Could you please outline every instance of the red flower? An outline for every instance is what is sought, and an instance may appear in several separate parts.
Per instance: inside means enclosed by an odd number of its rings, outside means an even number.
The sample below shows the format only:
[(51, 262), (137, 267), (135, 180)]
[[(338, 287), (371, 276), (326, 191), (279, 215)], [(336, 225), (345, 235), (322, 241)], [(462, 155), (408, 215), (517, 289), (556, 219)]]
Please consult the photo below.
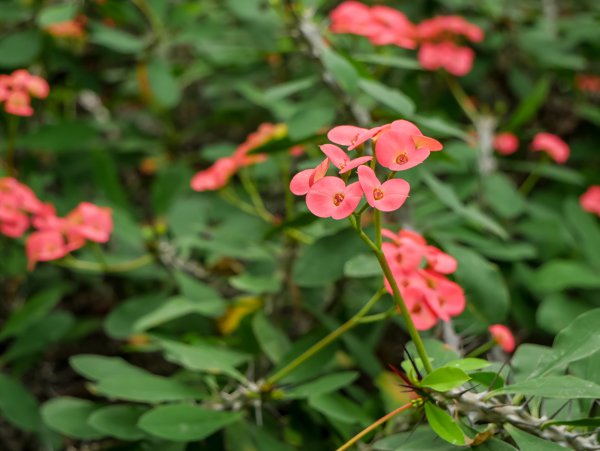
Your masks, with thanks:
[(37, 262), (42, 261), (47, 261), (59, 259), (67, 255), (68, 251), (63, 235), (58, 231), (39, 231), (29, 235), (26, 242), (26, 252), (28, 260), (28, 266), (29, 270), (33, 270)]
[(542, 132), (535, 135), (530, 147), (533, 151), (545, 151), (556, 163), (563, 164), (567, 161), (570, 155), (570, 148), (566, 142), (556, 135), (550, 133)]
[(424, 69), (431, 70), (445, 69), (447, 72), (457, 76), (463, 76), (467, 74), (471, 71), (475, 55), (474, 51), (467, 47), (457, 45), (450, 41), (438, 43), (423, 43), (420, 48), (418, 54), (418, 58), (419, 62)]
[(503, 155), (509, 155), (515, 153), (518, 149), (519, 145), (519, 141), (516, 135), (512, 133), (508, 132), (504, 132), (495, 136), (492, 144), (494, 149), (499, 153)]
[(589, 212), (594, 213), (600, 217), (600, 185), (594, 185), (589, 187), (587, 191), (580, 197), (580, 204), (583, 209)]
[(510, 353), (514, 351), (515, 347), (515, 339), (512, 333), (506, 326), (500, 324), (496, 324), (488, 327), (488, 329), (494, 341), (506, 352)]

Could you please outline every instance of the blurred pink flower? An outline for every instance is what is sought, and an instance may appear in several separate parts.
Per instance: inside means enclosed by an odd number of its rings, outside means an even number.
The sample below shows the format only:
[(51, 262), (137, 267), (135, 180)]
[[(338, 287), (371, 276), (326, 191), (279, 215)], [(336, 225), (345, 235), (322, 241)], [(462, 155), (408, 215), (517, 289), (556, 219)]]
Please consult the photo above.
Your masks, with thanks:
[(556, 163), (563, 164), (567, 161), (570, 155), (570, 149), (567, 143), (554, 134), (543, 132), (536, 134), (530, 146), (531, 149), (535, 151), (545, 151)]
[(591, 185), (588, 189), (580, 198), (580, 204), (583, 209), (591, 213), (595, 213), (596, 215), (600, 216), (600, 185)]
[(499, 153), (503, 155), (509, 155), (515, 153), (518, 149), (519, 145), (519, 141), (516, 135), (512, 133), (508, 132), (498, 133), (494, 138), (493, 143), (493, 148)]
[(30, 234), (26, 241), (26, 251), (28, 262), (28, 269), (33, 270), (37, 262), (54, 260), (62, 258), (67, 255), (68, 252), (63, 235), (58, 231), (38, 231)]
[(488, 329), (493, 339), (505, 352), (510, 353), (514, 351), (516, 345), (515, 343), (515, 339), (511, 331), (505, 326), (500, 324), (496, 324), (488, 327)]
[(450, 41), (445, 41), (440, 43), (433, 43), (427, 42), (422, 44), (418, 53), (418, 59), (423, 69), (432, 70), (444, 69), (448, 72), (456, 76), (463, 76), (471, 71), (475, 55), (474, 51), (467, 47), (457, 45)]

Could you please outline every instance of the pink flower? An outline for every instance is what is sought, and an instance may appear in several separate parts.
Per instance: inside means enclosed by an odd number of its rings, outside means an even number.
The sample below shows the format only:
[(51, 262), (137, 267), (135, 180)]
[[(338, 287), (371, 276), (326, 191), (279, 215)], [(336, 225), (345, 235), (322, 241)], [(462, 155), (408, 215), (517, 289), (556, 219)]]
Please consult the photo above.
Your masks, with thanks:
[(447, 72), (456, 76), (463, 76), (467, 74), (471, 71), (475, 55), (474, 51), (467, 47), (459, 46), (450, 41), (446, 41), (439, 43), (425, 43), (421, 45), (418, 54), (418, 59), (421, 65), (424, 69), (431, 70), (445, 69)]
[(386, 6), (378, 5), (372, 7), (370, 11), (371, 18), (373, 22), (374, 29), (370, 31), (368, 36), (370, 41), (376, 45), (383, 45), (394, 44), (400, 47), (410, 49), (414, 49), (416, 46), (415, 36), (416, 32), (415, 27), (402, 12)]
[(303, 195), (307, 194), (311, 186), (317, 181), (324, 177), (329, 167), (329, 159), (326, 158), (316, 167), (312, 169), (307, 169), (299, 172), (291, 179), (290, 186), (290, 191), (296, 195)]
[(458, 265), (455, 258), (443, 252), (439, 249), (434, 246), (427, 246), (425, 250), (425, 255), (428, 265), (435, 271), (439, 273), (446, 274), (450, 274), (456, 271)]
[(105, 243), (109, 241), (113, 228), (112, 209), (105, 207), (100, 207), (88, 202), (83, 202), (78, 205), (76, 209), (69, 213), (65, 219), (68, 225), (68, 234), (78, 235), (85, 239), (100, 243)]
[(530, 147), (533, 151), (545, 151), (556, 163), (563, 164), (567, 161), (570, 155), (570, 148), (566, 142), (556, 135), (550, 133), (542, 132), (535, 135)]
[(420, 150), (439, 151), (443, 149), (443, 145), (435, 139), (423, 135), (419, 128), (411, 122), (404, 120), (396, 120), (390, 124), (392, 130), (409, 135), (413, 141), (416, 148)]
[(372, 156), (364, 156), (351, 160), (345, 152), (337, 146), (330, 144), (320, 145), (321, 150), (336, 167), (340, 170), (339, 173), (343, 174), (367, 162), (372, 160)]
[(438, 317), (434, 311), (432, 310), (427, 301), (425, 292), (415, 287), (408, 287), (401, 292), (415, 326), (419, 330), (427, 330), (432, 328), (438, 321)]
[(510, 353), (514, 351), (515, 347), (515, 339), (512, 333), (506, 326), (500, 324), (496, 324), (488, 327), (488, 329), (493, 339), (505, 352)]
[(469, 22), (461, 16), (438, 16), (424, 21), (417, 25), (417, 34), (419, 39), (423, 41), (431, 41), (448, 40), (461, 35), (471, 42), (479, 42), (483, 40), (484, 34), (481, 28)]
[(594, 185), (589, 187), (587, 191), (580, 197), (580, 204), (583, 209), (589, 212), (594, 213), (600, 217), (600, 185)]
[(233, 157), (225, 157), (219, 159), (211, 166), (209, 168), (199, 172), (191, 179), (191, 188), (196, 191), (204, 191), (217, 190), (225, 186), (238, 168), (237, 164)]
[(357, 1), (345, 1), (340, 4), (330, 13), (331, 25), (331, 31), (335, 33), (345, 33), (360, 34), (364, 35), (364, 31), (371, 25), (371, 16), (369, 7)]
[(40, 77), (39, 76), (31, 75), (26, 85), (26, 87), (30, 94), (34, 97), (42, 99), (46, 98), (49, 94), (50, 89), (47, 81)]
[(394, 211), (401, 207), (408, 196), (410, 189), (410, 185), (404, 179), (393, 179), (386, 181), (382, 184), (378, 179), (373, 169), (367, 166), (359, 166), (357, 170), (360, 184), (364, 193), (368, 203), (373, 207), (381, 211)]
[(8, 96), (5, 102), (5, 111), (10, 114), (18, 116), (29, 116), (33, 115), (33, 110), (30, 104), (30, 98), (28, 94), (24, 92), (18, 91), (12, 91)]
[(328, 132), (327, 136), (329, 140), (339, 145), (348, 146), (348, 150), (352, 150), (373, 137), (383, 129), (388, 126), (381, 126), (370, 129), (366, 129), (353, 126), (343, 125), (335, 127)]
[(506, 155), (510, 155), (514, 153), (518, 150), (519, 145), (519, 141), (516, 135), (512, 133), (508, 132), (504, 132), (495, 136), (493, 142), (493, 147), (499, 154)]
[(430, 270), (424, 270), (420, 272), (424, 276), (428, 289), (425, 289), (429, 305), (441, 319), (448, 321), (450, 316), (456, 316), (463, 312), (466, 305), (466, 300), (462, 288), (456, 283), (451, 281), (442, 275)]
[(399, 171), (409, 169), (418, 165), (428, 158), (430, 151), (425, 149), (417, 149), (411, 136), (393, 129), (381, 134), (377, 139), (375, 151), (377, 160), (382, 166), (394, 171)]
[(59, 259), (63, 257), (68, 253), (63, 236), (59, 231), (40, 231), (31, 233), (26, 241), (26, 252), (28, 260), (28, 266), (29, 270), (33, 270), (37, 262), (42, 261), (47, 261)]
[(312, 213), (319, 217), (331, 217), (337, 220), (345, 218), (352, 214), (360, 202), (363, 193), (360, 184), (356, 182), (346, 186), (342, 179), (335, 177), (324, 177), (313, 184), (306, 196), (306, 202), (309, 209)]

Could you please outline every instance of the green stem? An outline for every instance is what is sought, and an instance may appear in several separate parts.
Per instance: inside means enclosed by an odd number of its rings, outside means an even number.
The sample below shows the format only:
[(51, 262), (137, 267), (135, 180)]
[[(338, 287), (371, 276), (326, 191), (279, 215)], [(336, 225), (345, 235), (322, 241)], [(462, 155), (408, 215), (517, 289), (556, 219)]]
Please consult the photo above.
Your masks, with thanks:
[(375, 244), (378, 249), (381, 249), (382, 245), (381, 221), (381, 211), (375, 208), (374, 212), (373, 219), (375, 230)]
[(243, 186), (256, 210), (258, 214), (262, 217), (268, 222), (273, 222), (274, 217), (266, 208), (263, 201), (259, 191), (254, 183), (245, 170), (239, 171), (239, 176)]
[(344, 451), (348, 449), (366, 435), (375, 429), (395, 416), (413, 407), (417, 404), (416, 400), (404, 405), (387, 414), (376, 421), (363, 430), (337, 449), (337, 451)]
[(445, 74), (444, 78), (449, 87), (452, 94), (456, 100), (459, 105), (474, 125), (477, 122), (479, 114), (478, 110), (463, 89), (461, 85), (457, 82), (455, 78)]
[[(432, 367), (422, 340), (415, 326), (409, 311), (403, 299), (390, 267), (382, 251), (364, 232), (355, 218), (351, 218), (351, 223), (361, 238), (375, 254), (385, 276), (391, 286), (393, 294), (393, 298), (400, 310), (406, 325), (409, 334), (416, 348), (417, 352), (423, 363), (425, 369), (428, 374), (432, 371)], [(379, 234), (382, 232), (379, 229)]]
[(485, 353), (491, 349), (496, 345), (496, 341), (495, 340), (491, 340), (487, 342), (478, 347), (465, 356), (468, 358), (471, 358), (479, 356)]
[(356, 314), (343, 324), (316, 343), (302, 354), (267, 379), (262, 389), (268, 391), (277, 382), (289, 374), (302, 364), (356, 325), (360, 323), (360, 321), (386, 292), (385, 288), (380, 288)]
[(53, 262), (57, 265), (68, 268), (100, 273), (122, 273), (132, 271), (153, 263), (155, 261), (155, 257), (150, 254), (146, 254), (136, 259), (124, 262), (112, 264), (100, 263), (80, 260), (68, 255), (64, 259)]
[(531, 191), (540, 179), (541, 177), (541, 171), (544, 166), (548, 163), (548, 159), (543, 157), (534, 168), (519, 188), (519, 192), (524, 196), (527, 196)]

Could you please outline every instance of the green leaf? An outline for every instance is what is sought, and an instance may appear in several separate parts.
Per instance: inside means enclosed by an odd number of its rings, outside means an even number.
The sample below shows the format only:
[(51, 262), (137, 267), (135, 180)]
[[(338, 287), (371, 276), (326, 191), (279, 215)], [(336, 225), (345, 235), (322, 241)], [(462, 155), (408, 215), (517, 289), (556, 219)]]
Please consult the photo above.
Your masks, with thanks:
[(324, 47), (322, 55), (322, 61), (326, 68), (333, 76), (343, 90), (351, 94), (356, 93), (359, 81), (359, 76), (355, 68), (350, 62), (328, 47)]
[(589, 418), (583, 418), (571, 420), (553, 420), (545, 422), (541, 427), (542, 430), (548, 427), (556, 425), (562, 425), (575, 427), (588, 428), (600, 428), (600, 417), (591, 417)]
[(546, 99), (548, 95), (550, 87), (550, 82), (549, 77), (541, 77), (528, 96), (523, 99), (508, 122), (505, 128), (508, 130), (514, 130), (528, 121), (533, 118)]
[(54, 5), (46, 6), (42, 8), (37, 16), (36, 20), (39, 27), (44, 28), (52, 24), (64, 22), (72, 20), (76, 15), (80, 7), (75, 3), (69, 3), (71, 4)]
[(148, 71), (148, 79), (152, 95), (152, 99), (159, 105), (165, 108), (171, 108), (176, 106), (181, 100), (181, 90), (175, 77), (173, 76), (171, 67), (165, 61), (158, 59), (154, 59), (149, 62), (147, 69)]
[(521, 450), (532, 451), (564, 451), (567, 449), (557, 444), (542, 439), (522, 431), (511, 425), (505, 425), (505, 429), (511, 436)]
[(288, 338), (283, 332), (273, 325), (263, 312), (258, 312), (254, 317), (252, 323), (252, 328), (255, 336), (261, 348), (273, 363), (277, 364), (281, 362), (282, 358), (288, 353), (291, 348), (290, 342)]
[(23, 148), (37, 151), (42, 150), (58, 153), (73, 151), (81, 152), (87, 148), (92, 140), (98, 136), (98, 131), (90, 123), (79, 120), (77, 121), (64, 121), (54, 124), (45, 124), (40, 126), (25, 134), (21, 134), (17, 140), (18, 146)]
[(310, 407), (330, 418), (344, 423), (355, 424), (353, 423), (370, 424), (372, 420), (364, 411), (360, 406), (341, 395), (329, 393), (309, 397), (308, 403)]
[(353, 56), (353, 58), (358, 61), (402, 69), (417, 70), (421, 70), (422, 68), (419, 62), (414, 58), (395, 55), (362, 54), (358, 54)]
[(39, 426), (41, 418), (40, 417), (38, 403), (35, 397), (18, 381), (4, 374), (0, 373), (0, 415), (14, 425), (23, 430), (31, 432), (37, 430)]
[(99, 406), (91, 401), (69, 397), (59, 397), (46, 402), (41, 409), (42, 418), (49, 428), (67, 436), (83, 440), (91, 440), (100, 438), (105, 435), (91, 426), (87, 423), (87, 419)]
[(423, 387), (429, 388), (437, 391), (444, 392), (460, 386), (471, 379), (462, 369), (450, 367), (447, 366), (440, 368), (434, 370), (423, 378), (420, 384)]
[(441, 181), (426, 169), (421, 168), (420, 173), (424, 181), (441, 202), (453, 210), (454, 212), (484, 229), (489, 231), (504, 239), (508, 238), (508, 233), (500, 225), (490, 218), (473, 207), (467, 207), (462, 203), (452, 186)]
[(295, 262), (293, 272), (294, 281), (301, 286), (321, 286), (326, 285), (342, 277), (345, 263), (360, 251), (364, 250), (364, 245), (353, 230), (346, 229), (336, 234), (324, 237), (312, 244), (303, 248), (298, 258)]
[(33, 62), (39, 55), (42, 47), (42, 37), (40, 32), (34, 28), (22, 31), (18, 31), (4, 36), (0, 39), (0, 67), (7, 68), (14, 68), (27, 66)]
[(463, 358), (465, 359), (454, 360), (445, 364), (444, 367), (457, 368), (465, 372), (469, 372), (474, 371), (485, 368), (491, 365), (491, 363), (485, 360), (477, 358)]
[(449, 414), (444, 410), (429, 402), (427, 402), (424, 407), (427, 420), (430, 426), (436, 433), (441, 438), (454, 445), (463, 445), (465, 441), (464, 434), (461, 429)]
[[(204, 315), (208, 314), (206, 305), (200, 302), (190, 300), (180, 296), (176, 296), (164, 300), (162, 304), (150, 312), (136, 319), (133, 325), (133, 332), (143, 332), (175, 319), (183, 317), (193, 313)], [(212, 311), (209, 312), (212, 317)]]
[(445, 245), (445, 251), (456, 258), (458, 262), (458, 266), (455, 276), (458, 282), (465, 291), (468, 302), (467, 308), (471, 311), (480, 319), (489, 324), (497, 323), (503, 321), (508, 313), (510, 302), (509, 292), (501, 273), (498, 268), (475, 252), (465, 247), (454, 245)]
[(596, 270), (600, 270), (600, 225), (595, 216), (583, 210), (577, 199), (571, 198), (565, 201), (564, 208), (564, 215), (563, 217), (574, 234), (578, 245), (578, 250), (582, 251), (589, 263), (594, 266)]
[(189, 188), (189, 181), (192, 176), (190, 169), (184, 165), (176, 164), (168, 166), (159, 172), (158, 176), (152, 186), (152, 204), (156, 214), (163, 215), (167, 213), (174, 203), (179, 195)]
[(329, 126), (335, 118), (335, 108), (328, 106), (318, 106), (304, 105), (299, 108), (287, 121), (289, 137), (292, 140), (300, 140), (314, 135), (323, 127)]
[(88, 424), (94, 428), (107, 436), (130, 441), (139, 440), (147, 436), (137, 425), (139, 419), (148, 409), (148, 407), (131, 405), (113, 405), (111, 406), (103, 407), (96, 410), (88, 417)]
[(178, 270), (175, 274), (175, 278), (184, 297), (197, 304), (198, 308), (205, 315), (211, 317), (217, 317), (225, 314), (225, 303), (219, 294), (212, 288), (206, 284)]
[(11, 313), (11, 314), (4, 324), (0, 332), (0, 340), (19, 335), (21, 333), (30, 326), (45, 317), (61, 299), (68, 289), (68, 285), (63, 285), (57, 284), (56, 286), (47, 288), (46, 290), (39, 292), (34, 295), (19, 309)]
[(127, 338), (135, 333), (133, 328), (136, 321), (156, 309), (160, 308), (168, 295), (161, 293), (152, 293), (128, 299), (116, 306), (107, 317), (104, 324), (104, 328), (108, 336), (112, 338), (119, 339)]
[(580, 315), (590, 310), (590, 306), (586, 303), (579, 301), (575, 299), (571, 299), (561, 293), (555, 293), (550, 295), (546, 295), (536, 311), (536, 321), (539, 326), (546, 331), (552, 334), (556, 334), (561, 330), (566, 327), (576, 318)]
[(82, 354), (73, 356), (69, 359), (70, 366), (79, 374), (93, 381), (96, 381), (110, 377), (117, 376), (124, 378), (129, 378), (134, 379), (139, 376), (147, 373), (142, 369), (130, 364), (120, 357), (110, 357), (98, 355), (86, 354)]
[(513, 183), (506, 175), (497, 172), (486, 176), (482, 180), (483, 195), (488, 205), (502, 218), (509, 219), (516, 217), (524, 211), (526, 207), (526, 203), (524, 197), (518, 192)]
[(382, 275), (382, 270), (376, 257), (372, 254), (359, 254), (347, 261), (344, 266), (344, 275), (347, 277), (361, 278), (378, 276)]
[(203, 399), (207, 397), (206, 393), (176, 380), (176, 379), (154, 375), (155, 374), (144, 372), (134, 377), (125, 377), (121, 375), (110, 376), (100, 379), (95, 388), (98, 393), (110, 398), (139, 402), (157, 403), (161, 402)]
[(228, 425), (238, 421), (242, 418), (242, 413), (236, 413), (210, 410), (201, 407), (185, 404), (179, 405), (170, 405), (157, 407), (142, 416), (138, 424), (141, 429), (152, 435), (169, 440), (185, 442), (201, 440), (209, 436)]
[(561, 376), (545, 376), (516, 383), (491, 392), (488, 396), (490, 397), (502, 394), (509, 394), (520, 393), (518, 394), (541, 396), (550, 398), (573, 399), (600, 398), (600, 385), (569, 375)]
[(146, 45), (144, 41), (138, 37), (118, 29), (102, 25), (96, 23), (91, 26), (90, 31), (89, 40), (90, 42), (107, 48), (120, 53), (129, 54), (137, 54), (141, 52)]
[(600, 288), (600, 275), (581, 262), (564, 260), (554, 260), (545, 264), (535, 272), (531, 285), (534, 289), (543, 292), (554, 292), (574, 288), (584, 288), (593, 289)]
[(241, 291), (254, 294), (273, 294), (278, 292), (281, 287), (281, 281), (277, 276), (272, 274), (267, 276), (256, 276), (246, 273), (245, 273), (229, 278), (229, 283), (235, 288)]
[(332, 392), (349, 385), (358, 378), (359, 373), (352, 371), (348, 371), (327, 375), (319, 378), (315, 380), (298, 386), (286, 392), (286, 398), (304, 398), (321, 395)]
[(440, 117), (424, 116), (414, 114), (412, 120), (419, 126), (437, 133), (442, 136), (453, 136), (466, 141), (469, 139), (468, 134), (464, 132), (458, 124), (449, 121)]
[(413, 430), (388, 436), (374, 443), (373, 449), (379, 451), (456, 451), (456, 447), (444, 441), (439, 439), (438, 435), (430, 428), (426, 426), (420, 426)]
[(550, 356), (542, 362), (538, 368), (533, 372), (531, 377), (542, 376), (556, 369), (564, 367), (570, 363), (582, 359), (591, 355), (600, 350), (600, 328), (597, 327), (600, 322), (600, 309), (595, 309), (578, 316), (569, 326), (564, 329), (556, 336)]
[(157, 344), (163, 348), (167, 353), (166, 358), (171, 361), (179, 364), (191, 370), (208, 372), (217, 374), (222, 373), (236, 375), (240, 373), (234, 368), (249, 360), (250, 356), (244, 353), (239, 352), (229, 348), (213, 346), (203, 343), (186, 344), (170, 340), (157, 340)]
[(411, 116), (415, 111), (415, 105), (411, 98), (402, 93), (401, 91), (390, 88), (383, 84), (373, 80), (361, 79), (359, 82), (359, 86), (363, 91), (401, 115), (406, 116)]

